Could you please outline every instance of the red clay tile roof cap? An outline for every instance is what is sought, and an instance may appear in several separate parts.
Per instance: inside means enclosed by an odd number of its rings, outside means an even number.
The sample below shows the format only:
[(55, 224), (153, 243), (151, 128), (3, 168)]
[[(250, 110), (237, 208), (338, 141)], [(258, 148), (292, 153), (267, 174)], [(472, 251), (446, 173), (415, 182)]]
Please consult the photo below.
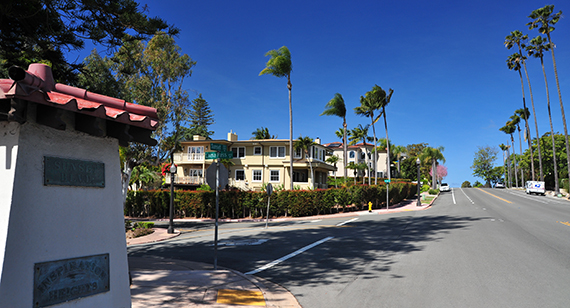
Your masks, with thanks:
[(144, 130), (155, 131), (158, 125), (158, 116), (155, 108), (130, 103), (123, 100), (87, 91), (87, 90), (54, 82), (51, 67), (44, 64), (35, 63), (30, 65), (27, 71), (15, 65), (9, 69), (9, 75), (12, 80), (0, 79), (0, 99), (6, 99), (17, 98), (56, 108), (67, 110), (77, 113), (100, 118), (110, 121), (140, 128)]

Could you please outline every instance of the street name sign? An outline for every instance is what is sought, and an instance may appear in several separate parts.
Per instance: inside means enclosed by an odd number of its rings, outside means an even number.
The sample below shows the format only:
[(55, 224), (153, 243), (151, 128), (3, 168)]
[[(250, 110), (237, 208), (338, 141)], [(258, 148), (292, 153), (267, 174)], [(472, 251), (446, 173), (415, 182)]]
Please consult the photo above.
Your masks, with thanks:
[(233, 157), (233, 152), (231, 151), (224, 151), (220, 152), (206, 152), (205, 159), (219, 159), (217, 158), (224, 159), (232, 159)]
[(227, 151), (227, 146), (223, 144), (214, 143), (210, 143), (210, 149), (216, 151)]

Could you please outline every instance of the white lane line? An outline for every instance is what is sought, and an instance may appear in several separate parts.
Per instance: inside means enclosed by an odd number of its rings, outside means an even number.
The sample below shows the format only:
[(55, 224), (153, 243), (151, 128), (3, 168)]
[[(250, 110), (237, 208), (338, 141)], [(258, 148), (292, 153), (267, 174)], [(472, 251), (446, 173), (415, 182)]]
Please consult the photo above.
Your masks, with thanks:
[(335, 238), (333, 237), (328, 237), (309, 245), (302, 248), (294, 252), (274, 261), (270, 262), (270, 263), (255, 270), (245, 273), (246, 275), (250, 275), (258, 273), (262, 271), (270, 268), (282, 262), (300, 254), (308, 250), (329, 240)]
[(312, 220), (314, 221), (309, 221), (312, 223), (320, 222), (322, 220)]
[(347, 221), (337, 224), (336, 226), (343, 226), (341, 225), (347, 224), (354, 221), (358, 220), (358, 218), (354, 218), (352, 219), (351, 219)]
[(475, 204), (467, 195), (461, 187), (461, 190), (467, 198), (472, 204)]
[(550, 202), (543, 200), (541, 200), (538, 198), (525, 195), (524, 194), (511, 192), (509, 190), (508, 194), (509, 193), (516, 196), (527, 199), (535, 201), (540, 203), (547, 204)]
[(456, 204), (456, 202), (454, 194), (454, 189), (453, 188), (451, 189), (452, 195), (453, 203)]

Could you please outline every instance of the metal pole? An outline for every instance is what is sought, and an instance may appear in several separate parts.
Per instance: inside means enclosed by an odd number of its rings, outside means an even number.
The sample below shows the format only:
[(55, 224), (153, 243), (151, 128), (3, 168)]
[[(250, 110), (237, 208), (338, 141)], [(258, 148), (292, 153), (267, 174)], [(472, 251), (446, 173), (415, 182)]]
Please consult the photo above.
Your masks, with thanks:
[(214, 262), (214, 270), (217, 270), (217, 263), (218, 241), (218, 228), (219, 206), (219, 170), (220, 160), (218, 157), (216, 164), (216, 188), (215, 193), (216, 191), (216, 205), (215, 226), (215, 234), (214, 241), (215, 241), (214, 245), (215, 249)]
[(268, 227), (268, 219), (269, 215), (270, 203), (270, 196), (268, 196), (267, 214), (265, 229), (269, 228)]
[(170, 193), (170, 199), (169, 220), (169, 226), (167, 232), (169, 234), (173, 234), (174, 232), (173, 222), (174, 210), (174, 185), (175, 173), (174, 156), (172, 151), (171, 154), (171, 165), (170, 170), (169, 170), (171, 174)]
[(421, 185), (420, 178), (420, 163), (419, 159), (415, 162), (417, 162), (417, 206), (421, 206), (420, 185)]

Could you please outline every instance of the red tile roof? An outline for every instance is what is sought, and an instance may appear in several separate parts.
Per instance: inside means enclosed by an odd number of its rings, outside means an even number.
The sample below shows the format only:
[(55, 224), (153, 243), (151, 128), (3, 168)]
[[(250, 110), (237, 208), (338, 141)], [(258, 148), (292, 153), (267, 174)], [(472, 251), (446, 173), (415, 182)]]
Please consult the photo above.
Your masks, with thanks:
[[(84, 116), (93, 117), (120, 124), (125, 126), (106, 125), (107, 129), (106, 135), (118, 138), (123, 145), (131, 141), (153, 145), (157, 143), (149, 136), (158, 127), (158, 116), (155, 108), (133, 104), (120, 99), (90, 92), (86, 90), (54, 82), (50, 67), (43, 64), (31, 64), (27, 72), (19, 67), (11, 67), (9, 71), (11, 79), (0, 79), (0, 100), (19, 99), (58, 109), (66, 110)], [(90, 123), (95, 123), (95, 121), (86, 121)], [(79, 125), (85, 127), (85, 123)], [(90, 128), (83, 128), (89, 131)], [(6, 119), (10, 120), (10, 115)], [(0, 117), (0, 121), (5, 119)], [(65, 123), (62, 128), (65, 129)]]

